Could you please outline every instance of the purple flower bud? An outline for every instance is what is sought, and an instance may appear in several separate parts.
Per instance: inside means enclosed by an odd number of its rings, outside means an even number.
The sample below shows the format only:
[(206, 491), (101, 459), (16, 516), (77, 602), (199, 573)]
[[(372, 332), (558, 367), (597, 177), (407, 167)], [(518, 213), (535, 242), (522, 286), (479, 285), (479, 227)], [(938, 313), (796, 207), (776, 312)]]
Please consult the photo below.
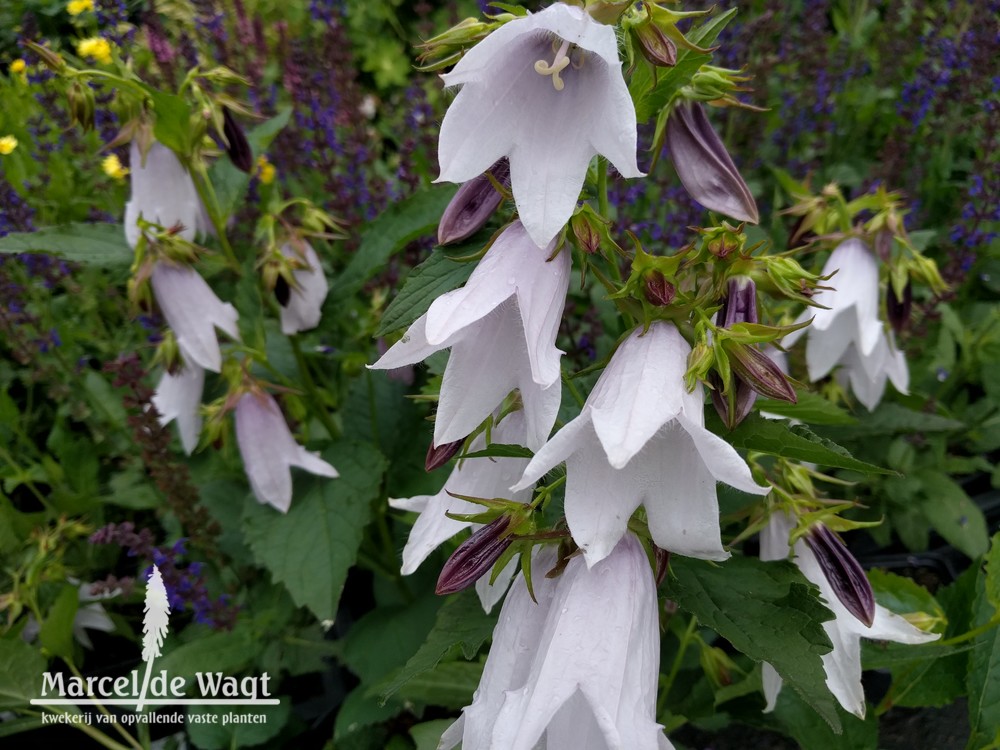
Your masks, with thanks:
[(655, 582), (657, 589), (663, 583), (669, 569), (670, 552), (652, 543), (655, 565)]
[(738, 220), (758, 224), (759, 214), (753, 197), (734, 164), (721, 140), (712, 127), (701, 104), (697, 102), (680, 103), (668, 118), (665, 134), (669, 154), (682, 183), (693, 199), (707, 208)]
[(869, 628), (873, 625), (875, 614), (875, 602), (872, 588), (859, 563), (850, 553), (839, 536), (822, 524), (814, 524), (804, 539), (815, 555), (824, 574), (838, 598), (848, 611)]
[(663, 307), (670, 305), (676, 296), (676, 288), (674, 284), (667, 280), (665, 276), (659, 271), (654, 270), (645, 276), (645, 296), (648, 302), (653, 305)]
[(634, 26), (633, 31), (641, 52), (647, 61), (656, 66), (667, 67), (672, 67), (676, 64), (677, 56), (676, 46), (672, 40), (664, 34), (662, 30), (652, 22), (648, 22)]
[(442, 568), (435, 591), (439, 595), (447, 595), (461, 591), (472, 585), (489, 570), (513, 542), (513, 537), (505, 534), (510, 522), (509, 516), (502, 515), (477, 531), (457, 548)]
[(228, 108), (223, 107), (223, 133), (227, 142), (227, 153), (234, 166), (246, 173), (251, 173), (255, 167), (255, 163), (251, 147), (242, 129)]
[(901, 301), (896, 295), (893, 283), (889, 283), (886, 301), (886, 311), (889, 322), (896, 333), (900, 333), (905, 329), (909, 322), (910, 315), (912, 304), (912, 284), (908, 281), (903, 290), (903, 296)]
[(758, 323), (756, 286), (752, 279), (745, 277), (734, 277), (729, 280), (727, 297), (723, 301), (717, 317), (720, 326), (730, 328), (737, 323)]
[(494, 186), (488, 175), (505, 187), (510, 187), (510, 166), (507, 158), (502, 158), (485, 173), (463, 184), (459, 189), (443, 213), (438, 229), (438, 241), (440, 245), (452, 244), (468, 238), (484, 226), (502, 202), (504, 196)]
[(710, 381), (713, 386), (711, 393), (712, 402), (717, 412), (723, 420), (728, 429), (733, 429), (748, 416), (757, 398), (757, 393), (748, 383), (738, 376), (734, 378), (734, 409), (730, 412), (728, 397), (721, 392), (723, 384), (721, 379), (717, 373), (713, 372), (710, 376)]
[(735, 375), (744, 381), (758, 393), (766, 397), (796, 403), (798, 398), (788, 378), (781, 370), (776, 363), (754, 345), (737, 345), (727, 348), (732, 369)]
[(464, 438), (456, 441), (437, 446), (432, 443), (428, 446), (425, 462), (425, 469), (428, 473), (446, 464), (461, 448), (464, 443)]

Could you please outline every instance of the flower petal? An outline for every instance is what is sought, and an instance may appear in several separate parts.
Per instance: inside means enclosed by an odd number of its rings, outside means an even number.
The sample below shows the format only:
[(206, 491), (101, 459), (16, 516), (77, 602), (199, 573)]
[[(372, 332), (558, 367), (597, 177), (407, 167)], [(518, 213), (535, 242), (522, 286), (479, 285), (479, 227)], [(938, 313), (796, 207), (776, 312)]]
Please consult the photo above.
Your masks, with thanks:
[(428, 342), (426, 334), (426, 327), (427, 315), (424, 314), (414, 322), (410, 326), (402, 338), (391, 347), (374, 364), (368, 365), (369, 369), (390, 370), (420, 362), (438, 351), (449, 346), (451, 342), (445, 342), (439, 345), (433, 345)]
[(750, 494), (767, 495), (771, 488), (759, 485), (754, 481), (748, 465), (734, 448), (724, 440), (701, 426), (693, 423), (684, 415), (679, 415), (678, 421), (693, 442), (701, 462), (716, 480)]
[(204, 369), (192, 363), (185, 366), (174, 376), (165, 371), (152, 397), (152, 402), (160, 416), (160, 422), (163, 426), (176, 418), (183, 449), (189, 456), (197, 446), (202, 426), (202, 418), (200, 410), (205, 374)]
[(328, 291), (328, 284), (319, 259), (316, 253), (308, 243), (301, 241), (301, 254), (289, 244), (282, 245), (281, 252), (288, 257), (299, 257), (308, 264), (308, 268), (297, 269), (292, 273), (299, 288), (291, 288), (288, 303), (281, 308), (280, 316), (282, 333), (289, 335), (314, 328), (318, 325), (321, 317), (321, 309)]

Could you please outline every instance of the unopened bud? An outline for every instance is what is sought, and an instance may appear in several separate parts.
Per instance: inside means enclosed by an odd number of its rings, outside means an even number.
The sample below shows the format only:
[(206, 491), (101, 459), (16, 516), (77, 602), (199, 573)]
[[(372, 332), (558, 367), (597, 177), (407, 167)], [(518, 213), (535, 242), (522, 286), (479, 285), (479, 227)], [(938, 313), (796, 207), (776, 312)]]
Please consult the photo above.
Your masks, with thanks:
[(645, 296), (648, 302), (653, 305), (663, 307), (670, 305), (673, 301), (676, 295), (676, 288), (674, 284), (667, 280), (665, 276), (658, 270), (653, 270), (645, 276)]
[(697, 102), (680, 103), (670, 115), (666, 124), (665, 140), (672, 161), (683, 185), (693, 199), (707, 208), (738, 220), (757, 224), (759, 220), (758, 210), (752, 194), (740, 175), (721, 140), (712, 127), (701, 104)]
[(459, 452), (464, 443), (464, 439), (436, 446), (432, 442), (428, 447), (425, 460), (425, 469), (428, 473), (444, 465)]
[(904, 287), (902, 299), (898, 298), (893, 284), (889, 283), (886, 301), (886, 313), (890, 324), (897, 333), (901, 333), (906, 327), (909, 321), (912, 304), (912, 284), (908, 281)]
[(883, 263), (889, 263), (891, 259), (893, 242), (893, 235), (891, 231), (887, 229), (883, 229), (876, 234), (874, 240), (874, 247), (875, 253)]
[(665, 579), (669, 569), (670, 552), (658, 546), (654, 543), (652, 546), (653, 550), (655, 565), (655, 584), (657, 588), (662, 584)]
[(837, 597), (847, 610), (867, 627), (871, 627), (875, 616), (875, 600), (871, 586), (859, 563), (847, 549), (842, 540), (832, 531), (822, 524), (814, 524), (804, 538), (814, 554), (826, 578)]
[(281, 307), (287, 307), (290, 299), (291, 288), (284, 276), (280, 275), (276, 276), (274, 283), (274, 293), (277, 300)]
[(744, 380), (758, 393), (766, 397), (796, 403), (797, 395), (787, 377), (776, 363), (754, 345), (733, 344), (726, 347), (733, 373), (740, 379)]
[(730, 410), (729, 396), (722, 393), (723, 382), (720, 376), (714, 372), (710, 374), (709, 381), (714, 386), (710, 393), (714, 407), (728, 429), (733, 429), (743, 421), (750, 413), (757, 397), (757, 393), (748, 383), (738, 376), (734, 378), (733, 409)]
[(493, 214), (503, 201), (503, 196), (490, 179), (490, 175), (500, 184), (506, 188), (510, 187), (510, 166), (507, 158), (502, 158), (485, 173), (463, 184), (459, 189), (443, 213), (438, 229), (438, 241), (440, 245), (452, 244), (466, 239), (485, 226)]
[(601, 235), (600, 230), (586, 213), (580, 212), (571, 216), (570, 223), (570, 228), (579, 247), (583, 252), (589, 255), (596, 253), (600, 249), (601, 243)]
[(729, 328), (738, 323), (758, 323), (757, 302), (757, 292), (755, 283), (749, 277), (734, 277), (729, 280), (727, 294), (717, 315), (718, 324), (725, 328)]
[(512, 536), (505, 534), (510, 522), (510, 516), (502, 515), (477, 531), (458, 547), (442, 568), (435, 591), (439, 595), (447, 595), (461, 591), (472, 585), (491, 568), (513, 542)]
[(222, 110), (223, 116), (223, 132), (226, 142), (226, 149), (230, 160), (236, 168), (248, 174), (254, 169), (255, 164), (251, 147), (243, 130), (228, 108), (223, 106)]
[(647, 22), (636, 25), (632, 30), (641, 52), (648, 62), (656, 66), (667, 67), (673, 67), (677, 60), (677, 48), (673, 41), (653, 22)]
[(72, 118), (84, 131), (93, 130), (96, 104), (94, 92), (89, 86), (79, 81), (74, 81), (67, 92), (70, 114)]

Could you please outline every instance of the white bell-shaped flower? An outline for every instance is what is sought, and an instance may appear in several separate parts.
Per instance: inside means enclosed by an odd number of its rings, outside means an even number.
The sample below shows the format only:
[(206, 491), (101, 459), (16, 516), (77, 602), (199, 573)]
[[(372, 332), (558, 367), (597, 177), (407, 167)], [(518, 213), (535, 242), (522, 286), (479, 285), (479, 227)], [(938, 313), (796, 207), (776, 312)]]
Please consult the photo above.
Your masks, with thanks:
[(820, 275), (837, 274), (827, 283), (835, 289), (819, 290), (812, 299), (826, 308), (808, 308), (798, 319), (798, 324), (813, 317), (812, 325), (787, 335), (782, 342), (783, 347), (790, 347), (804, 335), (808, 336), (806, 354), (809, 379), (814, 382), (828, 375), (834, 367), (841, 365), (841, 377), (849, 384), (856, 397), (870, 410), (876, 407), (884, 392), (886, 381), (890, 380), (899, 392), (907, 394), (909, 375), (904, 355), (896, 346), (891, 332), (886, 330), (879, 316), (879, 271), (875, 257), (860, 239), (852, 238), (843, 242), (832, 252)]
[(704, 396), (700, 385), (688, 393), (684, 381), (690, 347), (672, 323), (655, 322), (645, 334), (638, 328), (620, 345), (588, 398), (579, 416), (561, 429), (534, 456), (514, 490), (527, 488), (560, 462), (567, 462), (565, 513), (572, 536), (584, 552), (588, 565), (594, 565), (609, 554), (625, 533), (629, 518), (640, 504), (645, 507), (651, 535), (658, 546), (675, 553), (716, 560), (729, 557), (721, 542), (716, 484), (718, 480), (745, 492), (762, 495), (770, 490), (755, 483), (749, 468), (733, 447), (704, 427)]
[(622, 539), (608, 558), (589, 569), (579, 557), (570, 560), (562, 574), (551, 580), (544, 577), (555, 561), (551, 549), (536, 553), (532, 567), (536, 604), (530, 597), (522, 575), (517, 578), (503, 606), (483, 674), (472, 704), (464, 709), (462, 717), (443, 734), (438, 750), (450, 750), (462, 742), (462, 750), (565, 750), (569, 747), (590, 750), (668, 750), (672, 747), (654, 718), (659, 665), (659, 632), (656, 591), (650, 566), (638, 540), (631, 534)]
[(188, 266), (176, 265), (164, 259), (155, 264), (151, 273), (151, 283), (156, 300), (168, 324), (175, 334), (179, 347), (187, 365), (194, 364), (217, 373), (221, 367), (221, 353), (215, 331), (216, 327), (238, 341), (240, 337), (237, 325), (238, 313), (231, 304), (222, 302), (198, 273)]
[[(863, 719), (866, 708), (861, 678), (861, 638), (912, 644), (924, 643), (938, 639), (939, 635), (922, 631), (881, 605), (876, 604), (873, 623), (869, 628), (845, 607), (835, 593), (813, 551), (804, 540), (800, 539), (794, 543), (794, 562), (808, 580), (819, 587), (822, 598), (834, 615), (834, 619), (824, 622), (823, 626), (833, 645), (833, 650), (822, 657), (828, 688), (844, 709)], [(762, 560), (786, 560), (792, 550), (788, 542), (794, 526), (793, 520), (784, 512), (779, 511), (771, 514), (768, 524), (760, 534), (760, 556)], [(782, 679), (770, 664), (764, 663), (762, 677), (767, 706), (765, 711), (773, 710), (782, 684)]]
[(186, 362), (182, 368), (175, 374), (165, 371), (152, 397), (152, 401), (159, 415), (160, 424), (165, 425), (176, 419), (183, 449), (189, 456), (197, 446), (202, 426), (200, 409), (205, 377), (205, 369), (192, 362)]
[(535, 245), (546, 247), (572, 216), (593, 155), (604, 155), (624, 177), (642, 177), (636, 161), (637, 131), (635, 110), (622, 73), (614, 27), (595, 22), (583, 8), (556, 3), (541, 11), (507, 22), (467, 52), (450, 73), (441, 76), (448, 87), (461, 86), (442, 123), (439, 143), (440, 181), (464, 183), (480, 175), (503, 156), (509, 157), (512, 189), (518, 213)]
[(236, 436), (247, 477), (255, 496), (259, 502), (269, 504), (284, 513), (288, 511), (292, 497), (292, 484), (291, 467), (296, 466), (316, 475), (333, 478), (338, 477), (338, 472), (326, 461), (296, 443), (276, 402), (268, 393), (248, 392), (241, 396), (235, 407)]
[(451, 348), (440, 391), (433, 441), (438, 446), (466, 438), (503, 400), (514, 387), (520, 390), (527, 426), (527, 447), (534, 449), (543, 443), (556, 419), (561, 398), (560, 350), (554, 346), (569, 284), (570, 252), (564, 248), (552, 258), (556, 242), (541, 250), (531, 240), (520, 222), (513, 222), (493, 243), (463, 288), (442, 295), (371, 368), (393, 369), (421, 361), (441, 349)]
[(301, 240), (296, 243), (286, 243), (280, 250), (286, 257), (295, 258), (305, 263), (306, 267), (293, 270), (293, 276), (297, 286), (290, 287), (287, 302), (281, 306), (280, 318), (282, 334), (291, 335), (314, 328), (318, 325), (321, 317), (321, 309), (328, 291), (328, 283), (317, 255), (309, 243)]
[(133, 139), (130, 149), (131, 196), (125, 207), (124, 227), (128, 244), (134, 248), (141, 234), (136, 222), (141, 216), (145, 221), (157, 224), (167, 229), (180, 225), (179, 235), (188, 241), (193, 241), (197, 236), (210, 233), (212, 226), (190, 175), (173, 151), (159, 143), (152, 144), (144, 160), (138, 142)]

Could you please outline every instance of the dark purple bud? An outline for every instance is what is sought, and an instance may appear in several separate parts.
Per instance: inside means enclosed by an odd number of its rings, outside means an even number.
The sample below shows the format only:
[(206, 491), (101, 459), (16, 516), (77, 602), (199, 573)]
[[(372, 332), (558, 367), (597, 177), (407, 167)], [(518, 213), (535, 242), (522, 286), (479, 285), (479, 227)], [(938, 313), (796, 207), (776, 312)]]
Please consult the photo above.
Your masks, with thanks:
[(886, 302), (886, 310), (888, 319), (890, 324), (896, 333), (900, 333), (905, 329), (909, 322), (912, 304), (912, 284), (908, 281), (905, 286), (903, 292), (903, 296), (901, 300), (896, 296), (894, 285), (889, 283)]
[(728, 329), (737, 323), (758, 323), (756, 286), (752, 279), (745, 277), (734, 277), (728, 281), (728, 293), (722, 304), (717, 316), (718, 325)]
[(889, 263), (891, 259), (893, 242), (893, 233), (887, 229), (883, 229), (875, 235), (874, 242), (874, 250), (876, 255), (885, 263)]
[(580, 249), (588, 255), (596, 253), (601, 248), (601, 230), (590, 217), (583, 211), (572, 216), (570, 220), (570, 227)]
[(227, 153), (232, 163), (240, 170), (248, 174), (253, 171), (255, 164), (251, 147), (242, 129), (228, 108), (223, 107), (223, 131), (227, 144)]
[(726, 348), (733, 372), (738, 378), (743, 380), (758, 393), (766, 397), (796, 403), (798, 398), (788, 378), (773, 360), (752, 344), (735, 344)]
[(701, 104), (697, 102), (680, 103), (668, 118), (665, 134), (665, 141), (672, 161), (683, 185), (693, 199), (707, 208), (738, 220), (757, 224), (759, 220), (758, 210), (753, 197), (734, 164), (721, 140), (712, 127)]
[(661, 585), (665, 578), (669, 569), (670, 552), (658, 546), (654, 543), (652, 546), (653, 550), (655, 565), (655, 584), (657, 588)]
[(734, 409), (730, 412), (728, 396), (721, 393), (722, 381), (718, 374), (714, 372), (710, 374), (710, 382), (714, 387), (711, 393), (712, 402), (717, 412), (723, 420), (728, 429), (733, 429), (748, 416), (757, 398), (757, 393), (748, 383), (738, 376), (734, 377)]
[(275, 282), (274, 293), (277, 300), (282, 307), (287, 307), (290, 297), (290, 288), (288, 283), (283, 276), (278, 275)]
[(871, 627), (875, 616), (875, 600), (871, 586), (863, 570), (858, 562), (850, 553), (839, 536), (822, 524), (814, 524), (804, 538), (815, 555), (824, 574), (838, 598), (848, 611), (867, 627)]
[(676, 288), (674, 284), (667, 280), (665, 276), (657, 270), (654, 270), (645, 276), (645, 296), (648, 302), (655, 306), (667, 306), (671, 304), (676, 295)]
[(673, 41), (667, 37), (661, 29), (652, 22), (647, 22), (633, 27), (635, 37), (639, 44), (639, 49), (648, 62), (656, 66), (667, 67), (672, 67), (676, 64), (677, 56), (677, 50)]
[(513, 536), (505, 534), (510, 522), (510, 516), (502, 515), (477, 531), (457, 548), (442, 568), (435, 591), (439, 595), (447, 595), (461, 591), (472, 585), (491, 568), (513, 542)]
[(432, 443), (428, 446), (425, 461), (425, 469), (428, 473), (446, 464), (462, 447), (464, 443), (464, 439), (437, 446)]
[(485, 226), (502, 201), (504, 196), (496, 188), (488, 175), (492, 175), (496, 182), (509, 189), (510, 183), (510, 167), (507, 158), (502, 158), (485, 173), (463, 184), (459, 189), (443, 213), (438, 229), (438, 241), (440, 245), (452, 244), (466, 239)]

